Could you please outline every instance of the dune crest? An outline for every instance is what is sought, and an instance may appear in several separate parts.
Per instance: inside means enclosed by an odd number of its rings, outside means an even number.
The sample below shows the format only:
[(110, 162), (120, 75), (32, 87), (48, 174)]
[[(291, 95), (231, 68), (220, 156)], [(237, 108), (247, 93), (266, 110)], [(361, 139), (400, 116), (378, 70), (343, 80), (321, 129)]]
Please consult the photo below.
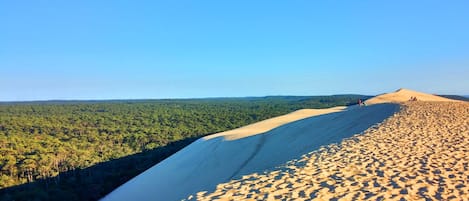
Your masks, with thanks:
[(401, 88), (391, 93), (382, 94), (367, 100), (365, 103), (370, 105), (373, 104), (386, 103), (393, 102), (400, 103), (409, 101), (412, 97), (416, 97), (418, 101), (449, 101), (454, 102), (457, 100), (454, 100), (434, 95), (415, 91), (408, 89)]
[(264, 133), (271, 130), (275, 128), (291, 122), (315, 116), (325, 114), (342, 111), (347, 108), (344, 106), (340, 106), (336, 107), (323, 109), (301, 109), (290, 113), (258, 122), (239, 128), (219, 133), (207, 136), (202, 139), (209, 140), (218, 137), (224, 137), (225, 140), (234, 140), (259, 134)]

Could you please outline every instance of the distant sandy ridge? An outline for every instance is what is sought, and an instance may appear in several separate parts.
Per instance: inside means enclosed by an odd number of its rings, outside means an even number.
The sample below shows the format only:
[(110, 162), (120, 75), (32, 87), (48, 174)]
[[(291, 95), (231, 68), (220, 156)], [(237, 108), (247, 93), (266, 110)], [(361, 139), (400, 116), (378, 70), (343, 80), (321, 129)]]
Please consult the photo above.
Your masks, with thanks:
[(367, 105), (368, 104), (388, 103), (393, 102), (401, 103), (409, 101), (412, 97), (414, 97), (419, 101), (443, 102), (460, 102), (460, 101), (438, 96), (415, 91), (408, 89), (407, 89), (402, 88), (392, 93), (388, 93), (377, 96), (365, 101)]
[(342, 111), (348, 107), (343, 106), (339, 106), (335, 107), (323, 109), (304, 109), (298, 110), (288, 114), (279, 116), (255, 123), (239, 128), (219, 133), (204, 137), (203, 139), (207, 140), (212, 139), (218, 137), (224, 137), (225, 140), (235, 140), (259, 134), (264, 133), (282, 125), (310, 117), (325, 114)]

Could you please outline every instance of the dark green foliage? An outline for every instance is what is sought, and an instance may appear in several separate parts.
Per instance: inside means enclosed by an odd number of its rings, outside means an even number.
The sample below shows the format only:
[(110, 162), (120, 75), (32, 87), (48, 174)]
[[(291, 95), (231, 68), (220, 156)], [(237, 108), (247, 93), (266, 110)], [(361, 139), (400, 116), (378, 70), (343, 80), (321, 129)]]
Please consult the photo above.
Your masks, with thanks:
[(241, 98), (195, 99), (177, 100), (97, 101), (85, 101), (6, 103), (0, 104), (0, 190), (0, 200), (95, 200), (105, 195), (121, 184), (182, 148), (201, 136), (235, 128), (303, 108), (324, 108), (333, 106), (354, 104), (358, 98), (368, 98), (358, 95), (303, 97), (295, 96), (281, 96)]

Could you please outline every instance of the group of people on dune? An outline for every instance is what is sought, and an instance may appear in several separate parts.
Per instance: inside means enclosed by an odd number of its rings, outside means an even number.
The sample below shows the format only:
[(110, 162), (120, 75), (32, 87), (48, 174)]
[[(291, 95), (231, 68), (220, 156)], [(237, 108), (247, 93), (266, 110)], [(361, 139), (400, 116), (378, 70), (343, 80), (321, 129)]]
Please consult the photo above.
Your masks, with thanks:
[[(361, 107), (362, 106), (366, 106), (366, 105), (365, 101), (362, 101), (362, 99), (358, 99), (357, 104)], [(415, 96), (411, 96), (409, 100), (410, 101), (417, 101), (417, 97)]]
[(410, 97), (409, 101), (417, 101), (417, 97), (411, 96), (413, 97)]

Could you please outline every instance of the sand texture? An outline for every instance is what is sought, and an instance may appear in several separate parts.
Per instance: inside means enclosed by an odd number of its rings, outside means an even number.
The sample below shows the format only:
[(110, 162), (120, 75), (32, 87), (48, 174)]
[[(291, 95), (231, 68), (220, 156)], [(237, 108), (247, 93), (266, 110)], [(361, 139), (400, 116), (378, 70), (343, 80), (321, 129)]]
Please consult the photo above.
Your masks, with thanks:
[(419, 101), (403, 103), (401, 110), (383, 122), (368, 129), (362, 134), (347, 138), (339, 143), (327, 145), (288, 162), (282, 166), (260, 173), (248, 174), (218, 185), (214, 191), (201, 191), (186, 198), (190, 200), (366, 200), (469, 200), (469, 103), (459, 102), (424, 102)]

